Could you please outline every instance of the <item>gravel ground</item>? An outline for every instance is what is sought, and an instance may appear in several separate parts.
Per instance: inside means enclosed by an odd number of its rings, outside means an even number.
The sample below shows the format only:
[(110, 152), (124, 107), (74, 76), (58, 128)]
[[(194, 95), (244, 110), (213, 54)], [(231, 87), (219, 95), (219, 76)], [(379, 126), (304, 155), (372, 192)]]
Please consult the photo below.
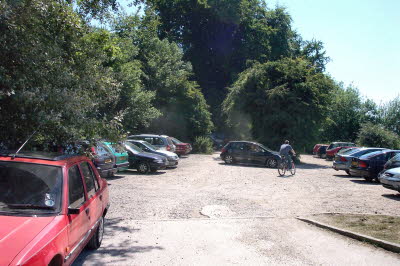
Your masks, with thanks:
[(303, 164), (299, 165), (295, 176), (279, 177), (276, 169), (250, 166), (226, 165), (219, 158), (219, 154), (209, 155), (192, 155), (181, 159), (178, 168), (159, 172), (149, 175), (140, 175), (132, 171), (108, 180), (110, 187), (111, 206), (107, 216), (106, 233), (102, 247), (97, 251), (83, 252), (77, 260), (76, 265), (112, 264), (117, 265), (170, 265), (243, 264), (252, 265), (269, 264), (312, 265), (336, 265), (345, 264), (372, 265), (376, 264), (393, 265), (400, 265), (400, 256), (299, 222), (294, 217), (320, 213), (357, 213), (397, 215), (400, 198), (400, 194), (390, 191), (375, 183), (368, 183), (362, 179), (347, 176), (344, 171), (337, 172), (330, 167), (333, 163), (306, 155), (302, 156)]

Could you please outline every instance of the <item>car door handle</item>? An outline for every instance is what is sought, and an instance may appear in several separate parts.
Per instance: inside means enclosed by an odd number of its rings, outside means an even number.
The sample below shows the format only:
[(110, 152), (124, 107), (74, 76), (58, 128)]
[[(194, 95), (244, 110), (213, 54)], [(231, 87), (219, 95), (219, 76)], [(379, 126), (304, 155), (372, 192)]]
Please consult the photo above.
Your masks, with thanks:
[(88, 208), (86, 209), (85, 210), (86, 214), (89, 215), (90, 213), (90, 209)]
[(99, 197), (100, 201), (102, 201), (103, 197), (101, 194)]

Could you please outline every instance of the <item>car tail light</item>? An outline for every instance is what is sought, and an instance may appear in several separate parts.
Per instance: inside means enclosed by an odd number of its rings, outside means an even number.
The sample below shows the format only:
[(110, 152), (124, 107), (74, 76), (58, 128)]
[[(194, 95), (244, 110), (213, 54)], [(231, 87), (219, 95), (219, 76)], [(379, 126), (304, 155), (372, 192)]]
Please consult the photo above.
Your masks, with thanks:
[(340, 161), (345, 162), (347, 162), (347, 159), (345, 157), (341, 157), (340, 160)]
[(169, 145), (167, 145), (166, 148), (167, 151), (170, 151), (171, 150), (171, 146)]
[(225, 153), (227, 150), (224, 148), (222, 148), (221, 151), (221, 153)]
[(95, 147), (91, 147), (91, 153), (94, 155), (96, 155), (96, 151)]
[(362, 168), (367, 168), (368, 166), (367, 162), (363, 161), (359, 161), (358, 166)]

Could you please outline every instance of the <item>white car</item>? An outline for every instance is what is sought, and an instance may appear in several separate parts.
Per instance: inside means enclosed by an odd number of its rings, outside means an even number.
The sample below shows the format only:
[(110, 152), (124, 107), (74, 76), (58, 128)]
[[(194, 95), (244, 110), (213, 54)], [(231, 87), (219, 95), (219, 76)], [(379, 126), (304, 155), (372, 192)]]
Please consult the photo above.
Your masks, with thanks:
[(380, 183), (386, 188), (400, 192), (400, 167), (396, 168), (393, 168), (381, 173), (378, 178), (379, 178)]

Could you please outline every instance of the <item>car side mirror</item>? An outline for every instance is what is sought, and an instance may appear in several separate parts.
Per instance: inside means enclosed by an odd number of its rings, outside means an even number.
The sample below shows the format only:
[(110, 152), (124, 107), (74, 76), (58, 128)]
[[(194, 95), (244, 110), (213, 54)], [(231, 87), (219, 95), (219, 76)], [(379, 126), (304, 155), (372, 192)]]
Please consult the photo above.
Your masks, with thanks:
[(68, 215), (75, 215), (80, 214), (80, 209), (78, 208), (68, 208)]

